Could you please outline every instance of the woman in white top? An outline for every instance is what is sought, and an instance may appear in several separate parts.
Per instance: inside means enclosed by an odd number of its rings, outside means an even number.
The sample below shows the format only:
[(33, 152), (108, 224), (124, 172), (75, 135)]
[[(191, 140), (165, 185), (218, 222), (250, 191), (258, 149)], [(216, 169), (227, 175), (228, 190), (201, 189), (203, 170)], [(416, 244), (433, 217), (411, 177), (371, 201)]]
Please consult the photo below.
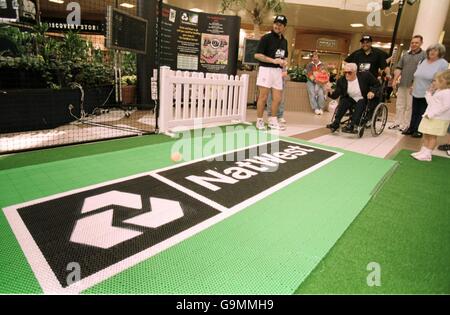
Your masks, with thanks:
[(422, 161), (432, 161), (432, 152), (437, 144), (437, 137), (446, 135), (450, 124), (450, 69), (437, 74), (430, 90), (427, 91), (425, 96), (428, 106), (419, 127), (419, 132), (424, 133), (424, 140), (422, 149), (418, 152), (411, 155), (416, 159)]

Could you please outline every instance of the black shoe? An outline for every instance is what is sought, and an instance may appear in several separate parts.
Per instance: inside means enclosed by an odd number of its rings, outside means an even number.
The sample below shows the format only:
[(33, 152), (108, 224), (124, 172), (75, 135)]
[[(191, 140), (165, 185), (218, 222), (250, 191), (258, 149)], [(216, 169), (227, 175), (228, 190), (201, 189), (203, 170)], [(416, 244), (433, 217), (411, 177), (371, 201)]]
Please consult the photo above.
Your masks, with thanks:
[(404, 131), (401, 133), (404, 135), (413, 135), (414, 133), (412, 130), (408, 129)]
[(342, 128), (342, 132), (346, 133), (350, 133), (352, 134), (356, 133), (354, 129), (354, 126), (351, 125), (347, 125), (349, 126), (344, 126), (346, 127)]
[(330, 129), (332, 133), (336, 132), (339, 128), (339, 125), (332, 123), (333, 124), (329, 124), (325, 127), (329, 129)]
[(438, 148), (438, 150), (443, 151), (449, 151), (450, 149), (450, 144), (443, 144), (445, 145), (440, 145)]
[(423, 136), (423, 134), (419, 132), (416, 132), (412, 134), (412, 137), (415, 138), (422, 138)]

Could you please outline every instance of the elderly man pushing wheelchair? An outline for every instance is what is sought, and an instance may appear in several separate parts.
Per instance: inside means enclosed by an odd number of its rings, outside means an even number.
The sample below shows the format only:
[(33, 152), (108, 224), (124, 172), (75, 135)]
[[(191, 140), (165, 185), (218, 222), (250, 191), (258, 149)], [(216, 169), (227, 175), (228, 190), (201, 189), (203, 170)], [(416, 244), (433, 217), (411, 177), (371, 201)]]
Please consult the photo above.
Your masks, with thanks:
[(342, 119), (349, 110), (353, 109), (353, 112), (350, 123), (342, 129), (342, 132), (349, 133), (356, 133), (355, 127), (361, 125), (361, 118), (368, 105), (372, 112), (379, 103), (379, 95), (381, 87), (380, 82), (369, 72), (357, 72), (358, 66), (354, 63), (347, 63), (344, 68), (344, 76), (337, 81), (336, 89), (333, 93), (330, 85), (325, 86), (330, 98), (335, 99), (340, 98), (339, 105), (336, 112), (335, 119), (332, 123), (326, 126), (333, 132), (339, 129)]

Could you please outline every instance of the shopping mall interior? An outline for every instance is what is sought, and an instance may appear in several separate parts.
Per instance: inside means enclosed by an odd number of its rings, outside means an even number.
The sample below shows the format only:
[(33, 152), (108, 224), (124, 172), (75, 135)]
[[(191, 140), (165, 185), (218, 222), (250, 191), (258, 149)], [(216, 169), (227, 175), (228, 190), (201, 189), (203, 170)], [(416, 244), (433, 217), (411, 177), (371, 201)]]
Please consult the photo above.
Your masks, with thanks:
[[(157, 295), (428, 294), (450, 294), (450, 181), (450, 133), (441, 132), (450, 120), (448, 62), (450, 58), (450, 0), (295, 0), (273, 1), (251, 0), (0, 0), (0, 263), (0, 294), (144, 294)], [(260, 83), (264, 64), (261, 54), (262, 38), (270, 38), (279, 24), (287, 44), (286, 66), (269, 68), (285, 72), (278, 119), (273, 120), (263, 93), (270, 91), (274, 104), (280, 89)], [(341, 83), (349, 84), (351, 72), (349, 57), (371, 44), (371, 54), (386, 56), (368, 88), (377, 102), (372, 108), (363, 90), (364, 80), (357, 74), (359, 101), (353, 95), (354, 91), (340, 91)], [(434, 51), (443, 67), (436, 68), (419, 98), (420, 67), (429, 63)], [(431, 106), (440, 106), (439, 126), (429, 127)], [(347, 97), (356, 105), (333, 127)], [(360, 99), (367, 101), (358, 123), (354, 121)], [(317, 71), (327, 74), (326, 84), (316, 83)], [(421, 50), (414, 51), (411, 41), (421, 35)], [(424, 56), (412, 67), (407, 65), (417, 53)], [(443, 90), (439, 104), (430, 100)], [(319, 57), (322, 70), (307, 70), (316, 65)], [(280, 15), (287, 19), (287, 24), (275, 23)], [(263, 105), (263, 129), (258, 127)], [(426, 107), (418, 115), (421, 99)], [(412, 83), (401, 83), (408, 74)], [(447, 87), (435, 87), (447, 79)]]

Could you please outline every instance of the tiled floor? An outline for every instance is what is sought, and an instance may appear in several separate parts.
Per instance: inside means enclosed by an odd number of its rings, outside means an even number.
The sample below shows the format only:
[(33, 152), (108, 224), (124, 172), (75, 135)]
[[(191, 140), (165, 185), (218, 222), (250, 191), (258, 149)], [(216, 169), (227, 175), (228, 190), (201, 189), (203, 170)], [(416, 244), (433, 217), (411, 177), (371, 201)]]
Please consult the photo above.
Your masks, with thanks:
[[(394, 156), (400, 149), (418, 150), (421, 145), (421, 140), (403, 136), (399, 131), (393, 131), (386, 128), (382, 135), (375, 137), (372, 136), (370, 130), (367, 131), (363, 138), (359, 139), (357, 136), (340, 133), (331, 134), (329, 130), (324, 127), (331, 122), (332, 114), (327, 112), (322, 116), (317, 116), (312, 113), (286, 112), (285, 117), (288, 123), (286, 130), (280, 133), (280, 135), (294, 137), (310, 141), (310, 142), (340, 148), (351, 151), (382, 158), (388, 158)], [(256, 121), (256, 110), (250, 108), (246, 116), (249, 121)], [(446, 152), (435, 150), (434, 154), (439, 156), (448, 157)], [(390, 114), (387, 127), (391, 125), (394, 118), (393, 114)], [(440, 144), (444, 143), (448, 140), (444, 137), (439, 139)]]
[(134, 110), (129, 112), (130, 116), (127, 117), (124, 110), (113, 109), (99, 116), (90, 116), (83, 120), (79, 120), (72, 123), (61, 126), (54, 129), (24, 132), (20, 132), (0, 135), (0, 154), (15, 151), (25, 150), (83, 142), (137, 135), (153, 131), (155, 124), (155, 119), (154, 114), (148, 111), (140, 111)]
[[(124, 111), (110, 111), (109, 113), (89, 120), (87, 124), (74, 123), (51, 130), (9, 134), (5, 134), (0, 137), (0, 152), (4, 152), (44, 147), (50, 145), (58, 145), (82, 141), (91, 141), (97, 139), (118, 137), (136, 134), (153, 127), (155, 119), (151, 113), (138, 111), (131, 113), (131, 117), (126, 118)], [(339, 133), (332, 134), (324, 127), (332, 120), (332, 113), (328, 112), (321, 116), (315, 115), (311, 112), (286, 112), (284, 117), (288, 122), (286, 130), (279, 134), (284, 136), (294, 137), (316, 143), (382, 158), (391, 158), (402, 149), (417, 150), (421, 147), (421, 140), (403, 136), (397, 131), (393, 131), (386, 128), (383, 134), (378, 137), (373, 137), (369, 129), (361, 140), (355, 135)], [(256, 110), (249, 108), (247, 112), (247, 121), (252, 122), (256, 121)], [(435, 150), (434, 154), (439, 156), (448, 157), (447, 153)], [(439, 144), (447, 143), (448, 138), (444, 137), (439, 139)], [(394, 117), (391, 112), (389, 119), (388, 126), (392, 124)], [(113, 124), (115, 128), (104, 127), (101, 123)], [(389, 104), (390, 112), (394, 111), (395, 104)], [(206, 125), (202, 127), (212, 127)]]

